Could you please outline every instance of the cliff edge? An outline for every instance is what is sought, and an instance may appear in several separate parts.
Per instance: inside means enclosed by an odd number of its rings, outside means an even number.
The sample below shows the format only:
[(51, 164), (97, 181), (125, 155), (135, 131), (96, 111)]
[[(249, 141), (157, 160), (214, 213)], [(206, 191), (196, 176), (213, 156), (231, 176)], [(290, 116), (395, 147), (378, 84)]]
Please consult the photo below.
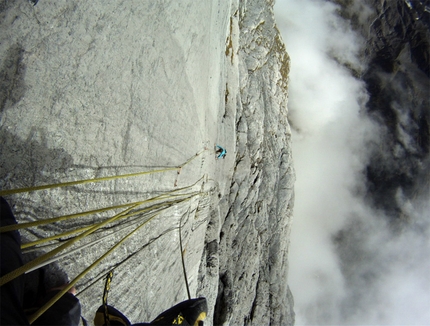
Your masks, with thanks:
[(228, 197), (222, 198), (221, 205), (228, 208), (226, 216), (220, 218), (221, 231), (218, 239), (208, 242), (208, 257), (214, 258), (219, 252), (219, 278), (218, 295), (215, 307), (214, 324), (251, 324), (260, 325), (267, 324), (282, 325), (294, 323), (293, 300), (287, 284), (288, 262), (287, 258), (294, 196), (293, 187), (295, 176), (292, 164), (291, 143), (291, 133), (287, 118), (287, 102), (289, 59), (274, 20), (273, 2), (259, 1), (245, 1), (239, 3), (239, 7), (230, 19), (230, 30), (239, 32), (239, 45), (237, 49), (228, 49), (226, 53), (234, 63), (237, 59), (239, 70), (238, 92), (232, 91), (237, 85), (227, 85), (226, 110), (231, 106), (235, 106), (236, 150), (235, 165)]

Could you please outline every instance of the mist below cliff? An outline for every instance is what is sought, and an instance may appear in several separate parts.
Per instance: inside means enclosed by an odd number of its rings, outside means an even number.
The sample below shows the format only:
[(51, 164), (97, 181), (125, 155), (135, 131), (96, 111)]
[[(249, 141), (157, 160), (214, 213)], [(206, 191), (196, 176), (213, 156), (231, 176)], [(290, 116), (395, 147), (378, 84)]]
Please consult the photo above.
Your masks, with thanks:
[[(289, 284), (295, 300), (296, 324), (428, 324), (430, 320), (428, 309), (430, 280), (428, 275), (430, 254), (428, 213), (430, 209), (428, 197), (428, 182), (421, 182), (422, 187), (415, 187), (413, 196), (409, 195), (405, 184), (396, 184), (388, 205), (378, 205), (380, 196), (369, 190), (371, 183), (366, 172), (378, 152), (387, 171), (401, 162), (381, 153), (391, 153), (392, 149), (384, 151), (390, 134), (381, 120), (370, 118), (367, 107), (370, 95), (367, 85), (360, 77), (368, 67), (364, 56), (366, 40), (351, 28), (349, 22), (339, 17), (340, 7), (326, 1), (308, 1), (284, 0), (276, 2), (275, 13), (291, 62), (289, 97), (289, 118), (293, 131), (293, 154), (296, 173), (294, 222), (291, 235)], [(374, 13), (374, 9), (357, 1), (351, 6), (358, 23), (367, 21)], [(425, 155), (415, 162), (423, 172), (429, 157)], [(401, 121), (409, 115), (398, 110), (397, 129), (402, 131)], [(411, 150), (413, 143), (393, 139), (392, 143), (403, 143), (402, 147)], [(410, 177), (415, 186), (419, 177), (417, 172)], [(407, 132), (398, 132), (405, 139), (413, 139)]]

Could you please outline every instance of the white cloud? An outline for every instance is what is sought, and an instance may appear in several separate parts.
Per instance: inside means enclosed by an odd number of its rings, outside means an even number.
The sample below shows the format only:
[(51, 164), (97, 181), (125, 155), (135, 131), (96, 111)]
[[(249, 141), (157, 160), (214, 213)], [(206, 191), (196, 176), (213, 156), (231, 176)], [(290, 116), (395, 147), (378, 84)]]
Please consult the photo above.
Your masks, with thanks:
[[(291, 59), (291, 67), (289, 93), (289, 116), (293, 129), (293, 155), (297, 174), (294, 219), (291, 237), (289, 283), (295, 300), (296, 324), (393, 324), (430, 322), (429, 314), (424, 306), (430, 306), (429, 296), (428, 257), (426, 263), (421, 263), (430, 252), (427, 224), (423, 229), (426, 236), (419, 236), (411, 231), (400, 236), (390, 230), (383, 212), (370, 210), (362, 197), (365, 187), (365, 178), (363, 172), (373, 145), (381, 140), (380, 130), (361, 113), (367, 97), (363, 83), (353, 77), (345, 65), (358, 70), (364, 69), (359, 57), (363, 42), (337, 14), (337, 7), (328, 1), (298, 0), (278, 0), (274, 8), (278, 24)], [(422, 200), (420, 205), (410, 202), (403, 205), (412, 221), (419, 221), (425, 210)], [(341, 243), (346, 246), (339, 249), (339, 243), (332, 240), (342, 232), (348, 238)], [(359, 18), (369, 16), (370, 9), (356, 3), (360, 10)], [(397, 201), (404, 198), (399, 193)], [(404, 142), (410, 141), (405, 134)]]

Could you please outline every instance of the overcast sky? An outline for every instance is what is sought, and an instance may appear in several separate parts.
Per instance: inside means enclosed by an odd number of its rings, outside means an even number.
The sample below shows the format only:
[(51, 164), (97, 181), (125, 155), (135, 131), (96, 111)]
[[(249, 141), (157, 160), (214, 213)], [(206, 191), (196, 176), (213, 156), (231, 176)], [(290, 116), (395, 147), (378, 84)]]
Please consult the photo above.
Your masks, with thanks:
[[(363, 171), (369, 156), (382, 137), (383, 128), (372, 123), (363, 113), (367, 97), (363, 83), (353, 77), (342, 64), (346, 63), (359, 70), (364, 68), (357, 57), (364, 41), (351, 31), (348, 24), (337, 16), (335, 5), (321, 0), (277, 0), (275, 7), (276, 19), (291, 59), (291, 68), (289, 92), (289, 117), (293, 130), (293, 156), (297, 177), (293, 227), (291, 235), (289, 284), (295, 297), (296, 325), (311, 324), (382, 324), (411, 325), (430, 324), (430, 235), (428, 224), (423, 218), (430, 210), (428, 198), (416, 197), (414, 202), (404, 202), (405, 213), (417, 221), (420, 228), (393, 235), (386, 223), (384, 212), (372, 210), (364, 201), (365, 179)], [(372, 11), (363, 7), (359, 10), (364, 16)], [(402, 200), (401, 190), (397, 196)]]

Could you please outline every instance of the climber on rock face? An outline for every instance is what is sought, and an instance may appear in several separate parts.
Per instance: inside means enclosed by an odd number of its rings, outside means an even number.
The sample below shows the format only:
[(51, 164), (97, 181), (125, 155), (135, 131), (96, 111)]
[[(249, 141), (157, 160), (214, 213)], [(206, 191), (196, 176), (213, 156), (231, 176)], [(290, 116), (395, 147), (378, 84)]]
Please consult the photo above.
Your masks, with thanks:
[(221, 158), (225, 159), (227, 152), (224, 148), (218, 145), (216, 145), (216, 154), (218, 154), (217, 159)]

